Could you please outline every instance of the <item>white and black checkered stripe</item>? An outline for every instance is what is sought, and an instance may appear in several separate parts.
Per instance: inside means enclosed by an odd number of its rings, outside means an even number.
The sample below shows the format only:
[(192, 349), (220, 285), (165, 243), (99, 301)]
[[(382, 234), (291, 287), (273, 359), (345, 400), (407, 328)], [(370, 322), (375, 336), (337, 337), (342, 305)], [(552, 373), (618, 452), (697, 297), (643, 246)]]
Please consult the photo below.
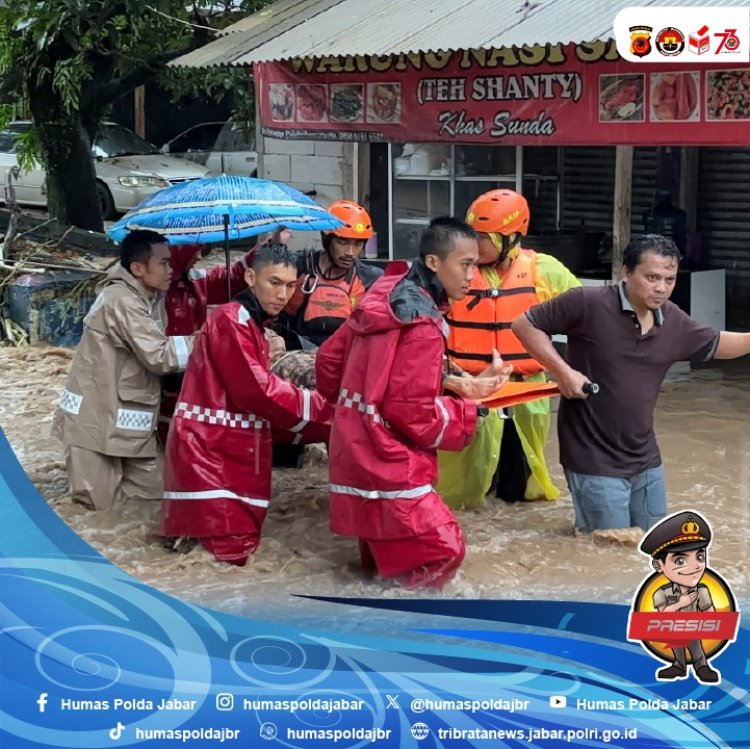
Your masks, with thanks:
[(175, 412), (175, 417), (193, 420), (209, 424), (244, 429), (260, 429), (266, 426), (270, 426), (269, 422), (251, 413), (242, 414), (229, 412), (222, 409), (210, 409), (184, 402), (178, 402)]
[(115, 426), (117, 428), (133, 431), (149, 431), (153, 428), (155, 412), (150, 411), (144, 411), (118, 408)]
[(346, 408), (355, 409), (371, 417), (374, 423), (382, 424), (390, 429), (390, 424), (382, 418), (376, 406), (372, 404), (364, 403), (362, 394), (355, 392), (349, 393), (348, 389), (341, 389), (338, 402)]
[(77, 415), (80, 411), (83, 397), (72, 392), (66, 389), (62, 389), (59, 405), (62, 410), (73, 415)]

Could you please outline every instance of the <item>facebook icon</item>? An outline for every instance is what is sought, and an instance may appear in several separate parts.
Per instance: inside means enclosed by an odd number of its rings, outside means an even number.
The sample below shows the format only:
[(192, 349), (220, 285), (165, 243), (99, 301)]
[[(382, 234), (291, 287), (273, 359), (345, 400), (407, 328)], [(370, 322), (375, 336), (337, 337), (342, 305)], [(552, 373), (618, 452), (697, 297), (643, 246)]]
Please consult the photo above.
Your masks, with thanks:
[(40, 713), (44, 713), (48, 699), (48, 693), (42, 691), (36, 701)]

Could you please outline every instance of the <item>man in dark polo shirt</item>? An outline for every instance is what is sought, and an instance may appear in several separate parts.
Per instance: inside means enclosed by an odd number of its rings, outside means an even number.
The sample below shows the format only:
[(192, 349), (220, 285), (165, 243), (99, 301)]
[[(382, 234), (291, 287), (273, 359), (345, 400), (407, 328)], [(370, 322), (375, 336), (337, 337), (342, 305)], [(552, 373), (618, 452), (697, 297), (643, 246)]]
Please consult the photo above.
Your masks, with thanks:
[[(565, 470), (574, 505), (576, 527), (583, 531), (640, 526), (644, 531), (665, 516), (667, 507), (662, 461), (653, 430), (653, 411), (666, 373), (675, 362), (686, 360), (731, 359), (750, 353), (750, 334), (720, 332), (696, 322), (668, 300), (674, 288), (680, 253), (672, 241), (660, 235), (645, 235), (631, 240), (624, 253), (621, 284), (615, 286), (576, 288), (531, 309), (514, 321), (512, 328), (526, 349), (556, 377), (562, 396), (558, 420), (561, 462)], [(565, 360), (558, 354), (548, 336), (566, 333), (568, 340)], [(599, 393), (588, 398), (583, 388), (588, 381), (599, 384)]]

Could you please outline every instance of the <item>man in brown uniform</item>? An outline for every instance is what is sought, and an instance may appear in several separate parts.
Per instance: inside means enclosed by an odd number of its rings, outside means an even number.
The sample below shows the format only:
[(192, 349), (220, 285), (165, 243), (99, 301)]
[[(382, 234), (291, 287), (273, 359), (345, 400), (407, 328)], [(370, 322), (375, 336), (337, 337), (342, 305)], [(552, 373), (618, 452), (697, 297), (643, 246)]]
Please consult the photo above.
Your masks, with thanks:
[[(695, 511), (685, 511), (667, 518), (653, 528), (644, 538), (640, 547), (641, 551), (653, 557), (652, 565), (656, 572), (664, 574), (669, 581), (654, 592), (653, 601), (656, 610), (662, 612), (714, 612), (715, 608), (708, 586), (699, 582), (706, 569), (707, 563), (706, 549), (711, 540), (711, 532), (708, 523)], [(709, 667), (700, 639), (694, 639), (687, 644), (696, 677), (703, 683), (718, 683), (719, 673)], [(673, 647), (675, 663), (658, 671), (657, 678), (663, 680), (685, 678), (687, 671), (685, 647)]]
[(170, 250), (165, 237), (151, 231), (133, 231), (122, 241), (120, 263), (109, 274), (84, 322), (84, 331), (54, 418), (53, 431), (66, 446), (66, 461), (73, 500), (91, 509), (109, 509), (119, 496), (141, 499), (160, 499), (162, 495), (162, 461), (155, 434), (160, 398), (160, 376), (184, 370), (192, 341), (184, 336), (166, 336), (163, 297), (171, 282)]

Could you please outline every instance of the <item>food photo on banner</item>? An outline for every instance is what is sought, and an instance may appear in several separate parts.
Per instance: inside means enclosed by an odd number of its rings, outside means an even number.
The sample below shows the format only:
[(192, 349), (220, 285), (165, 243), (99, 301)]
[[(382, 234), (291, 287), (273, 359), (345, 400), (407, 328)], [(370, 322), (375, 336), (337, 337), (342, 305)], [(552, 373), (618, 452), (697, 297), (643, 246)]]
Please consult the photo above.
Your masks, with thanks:
[[(426, 34), (384, 54), (381, 35), (404, 38), (404, 8), (389, 0), (377, 32), (355, 22), (363, 10), (356, 0), (311, 5), (280, 0), (264, 10), (191, 55), (238, 55), (246, 37), (257, 98), (259, 175), (209, 177), (157, 191), (107, 230), (121, 258), (81, 304), (77, 336), (0, 349), (4, 397), (0, 415), (0, 748), (125, 747), (493, 747), (750, 748), (747, 531), (750, 526), (747, 358), (750, 326), (740, 271), (724, 304), (724, 279), (742, 254), (706, 255), (721, 266), (721, 316), (699, 293), (700, 274), (720, 271), (694, 262), (698, 230), (722, 240), (750, 215), (744, 167), (750, 165), (750, 62), (738, 56), (750, 42), (750, 29), (713, 26), (713, 7), (687, 21), (627, 17), (623, 52), (612, 1), (599, 30), (549, 32), (590, 11), (570, 0), (564, 24), (554, 8), (501, 2), (510, 17), (467, 48), (443, 49)], [(32, 330), (63, 305), (31, 273), (9, 283), (7, 307)], [(547, 249), (559, 239), (594, 235), (611, 237), (610, 254), (591, 278)], [(544, 211), (575, 214), (575, 229), (546, 236), (534, 229)], [(447, 29), (466, 25), (459, 8), (429, 4)], [(707, 165), (712, 154), (737, 167), (728, 185)], [(552, 153), (564, 175), (523, 171)], [(399, 220), (417, 237), (408, 247), (396, 230)], [(733, 213), (712, 212), (718, 201), (731, 202)], [(595, 205), (608, 202), (598, 224)]]

